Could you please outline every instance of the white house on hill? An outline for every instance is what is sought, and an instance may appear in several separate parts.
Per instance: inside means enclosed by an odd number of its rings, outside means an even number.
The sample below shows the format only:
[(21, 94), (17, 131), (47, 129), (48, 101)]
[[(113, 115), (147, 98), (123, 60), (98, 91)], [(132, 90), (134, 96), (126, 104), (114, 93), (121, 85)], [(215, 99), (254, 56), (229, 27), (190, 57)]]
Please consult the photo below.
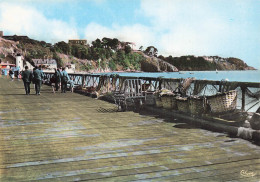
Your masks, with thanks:
[(68, 64), (65, 64), (66, 70), (68, 73), (75, 73), (75, 64), (70, 63), (66, 63)]

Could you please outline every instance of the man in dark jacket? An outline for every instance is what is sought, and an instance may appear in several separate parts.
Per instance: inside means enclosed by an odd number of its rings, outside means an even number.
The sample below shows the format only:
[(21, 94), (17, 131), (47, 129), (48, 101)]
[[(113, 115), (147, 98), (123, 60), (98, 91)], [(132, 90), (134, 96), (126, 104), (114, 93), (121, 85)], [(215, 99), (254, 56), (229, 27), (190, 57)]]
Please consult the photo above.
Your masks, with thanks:
[(61, 74), (59, 68), (57, 70), (55, 69), (54, 77), (55, 79), (55, 89), (56, 87), (55, 91), (59, 91), (58, 90), (60, 86), (61, 78)]
[(25, 66), (25, 71), (22, 72), (22, 78), (23, 80), (26, 93), (26, 95), (29, 95), (30, 93), (30, 84), (32, 80), (32, 78), (33, 76), (31, 71), (29, 69), (28, 71), (28, 66)]
[(36, 67), (36, 68), (33, 72), (34, 79), (36, 92), (36, 95), (40, 95), (40, 92), (42, 80), (44, 75), (43, 76), (43, 72)]
[(64, 67), (62, 68), (61, 77), (61, 93), (66, 93), (67, 85), (68, 80), (70, 79), (68, 73), (66, 72)]

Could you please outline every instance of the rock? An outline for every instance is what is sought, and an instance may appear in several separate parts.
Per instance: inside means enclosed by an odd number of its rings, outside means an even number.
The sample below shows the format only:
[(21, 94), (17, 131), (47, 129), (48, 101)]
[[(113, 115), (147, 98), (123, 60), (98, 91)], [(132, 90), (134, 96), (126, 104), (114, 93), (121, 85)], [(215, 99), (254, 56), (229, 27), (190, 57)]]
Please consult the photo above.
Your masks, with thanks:
[(242, 125), (242, 127), (247, 128), (251, 128), (250, 122), (247, 120), (246, 119)]
[(259, 130), (260, 130), (260, 106), (257, 111), (256, 110), (256, 114), (255, 112), (254, 114), (250, 120), (251, 121), (249, 121), (252, 128), (252, 129)]
[(174, 66), (172, 65), (167, 62), (157, 58), (157, 59), (159, 63), (159, 69), (162, 71), (172, 72), (176, 72), (179, 70)]
[(179, 70), (176, 67), (163, 60), (156, 57), (150, 57), (146, 55), (143, 54), (143, 55), (146, 59), (145, 60), (141, 62), (141, 70), (145, 72), (159, 72), (163, 71), (172, 72), (176, 72)]
[(250, 120), (250, 124), (252, 128), (252, 129), (259, 130), (260, 130), (260, 113), (255, 113), (251, 119)]
[(249, 128), (239, 127), (237, 132), (237, 136), (242, 138), (245, 139), (252, 139), (253, 131), (255, 131)]
[(159, 72), (160, 70), (158, 64), (158, 62), (154, 59), (150, 58), (146, 58), (145, 60), (141, 62), (141, 70), (145, 72)]

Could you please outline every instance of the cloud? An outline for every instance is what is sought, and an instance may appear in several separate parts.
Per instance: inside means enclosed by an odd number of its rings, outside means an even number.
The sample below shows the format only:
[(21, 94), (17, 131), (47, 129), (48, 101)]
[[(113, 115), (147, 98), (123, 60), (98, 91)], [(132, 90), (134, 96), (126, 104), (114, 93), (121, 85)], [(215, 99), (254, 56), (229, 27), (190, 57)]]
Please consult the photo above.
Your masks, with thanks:
[[(99, 38), (107, 37), (114, 38), (120, 39), (118, 40), (135, 42), (137, 44), (136, 49), (138, 49), (141, 45), (145, 47), (152, 45), (158, 49), (158, 53), (166, 56), (170, 55), (174, 56), (191, 55), (199, 56), (208, 55), (216, 55), (224, 57), (237, 57), (245, 61), (250, 65), (259, 67), (260, 62), (256, 63), (250, 60), (255, 60), (260, 56), (256, 49), (256, 41), (260, 39), (259, 31), (253, 26), (257, 26), (249, 15), (254, 11), (252, 4), (246, 3), (242, 0), (231, 0), (227, 2), (224, 0), (214, 0), (210, 1), (200, 0), (195, 1), (191, 0), (141, 0), (140, 8), (134, 10), (136, 18), (145, 19), (145, 24), (120, 25), (115, 18), (113, 25), (105, 26), (101, 23), (92, 22), (85, 27), (85, 37), (89, 42)], [(249, 2), (255, 2), (253, 0)]]
[(92, 22), (92, 23), (88, 24), (85, 30), (85, 38), (89, 40), (90, 41), (96, 40), (97, 38), (101, 39), (104, 37), (113, 38), (117, 38), (121, 41), (125, 41), (134, 42), (136, 45), (136, 49), (138, 49), (141, 45), (146, 46), (152, 45), (152, 44), (155, 40), (155, 34), (151, 31), (149, 27), (140, 24), (136, 24), (129, 26), (122, 26), (115, 24), (111, 26), (113, 27), (106, 27), (96, 23)]
[(158, 48), (159, 54), (176, 56), (187, 55), (217, 55), (225, 57), (239, 57), (243, 59), (249, 53), (245, 53), (250, 46), (255, 45), (256, 38), (253, 37), (257, 34), (250, 21), (250, 3), (246, 3), (241, 0), (233, 0), (227, 3), (228, 2), (222, 0), (216, 1), (208, 1), (198, 0), (194, 1), (190, 0), (141, 0), (141, 9), (138, 11), (143, 13), (143, 16), (150, 20), (151, 30), (153, 30), (157, 38), (153, 45)]
[(157, 31), (158, 42), (156, 43), (158, 47), (162, 54), (167, 55), (172, 54), (170, 55), (178, 56), (188, 54), (204, 54), (210, 51), (210, 44), (214, 42), (216, 46), (216, 42), (212, 39), (219, 34), (217, 33), (226, 26), (223, 22), (219, 21), (216, 15), (210, 11), (209, 5), (201, 2), (199, 7), (196, 3), (192, 3), (192, 1), (173, 0), (150, 1), (152, 0), (141, 0), (141, 8), (145, 16), (150, 18), (153, 29)]
[(0, 21), (1, 29), (10, 34), (26, 35), (32, 38), (43, 40), (54, 43), (58, 41), (70, 39), (74, 39), (79, 37), (76, 28), (65, 22), (59, 20), (46, 18), (42, 13), (33, 8), (29, 6), (23, 5), (18, 5), (10, 3), (0, 3)]
[[(140, 0), (140, 6), (134, 6), (140, 9), (132, 9), (134, 16), (125, 17), (122, 13), (122, 18), (113, 16), (115, 11), (119, 11), (119, 9), (111, 9), (108, 16), (113, 24), (105, 26), (106, 23), (104, 19), (94, 21), (93, 17), (98, 17), (100, 13), (106, 13), (108, 12), (90, 11), (91, 16), (83, 17), (84, 21), (77, 23), (77, 17), (67, 17), (67, 20), (62, 21), (54, 18), (47, 18), (44, 13), (33, 7), (35, 2), (40, 4), (45, 3), (54, 3), (53, 7), (66, 4), (69, 0), (34, 0), (2, 0), (0, 4), (0, 29), (4, 30), (4, 33), (13, 34), (27, 35), (32, 38), (49, 42), (66, 41), (67, 39), (86, 38), (89, 43), (97, 38), (101, 39), (104, 37), (117, 38), (122, 41), (127, 41), (136, 43), (136, 50), (141, 45), (145, 47), (152, 45), (159, 49), (159, 54), (166, 56), (170, 55), (174, 56), (189, 55), (217, 55), (225, 57), (237, 57), (246, 61), (247, 57), (250, 56), (250, 65), (259, 67), (260, 47), (256, 42), (260, 40), (260, 35), (259, 31), (260, 23), (259, 21), (260, 17), (257, 8), (260, 4), (259, 0), (232, 0), (228, 1), (224, 0), (212, 0), (208, 1), (202, 0)], [(87, 0), (83, 3), (95, 3), (94, 8), (100, 5), (105, 9), (109, 1), (105, 0)], [(80, 4), (81, 0), (76, 0), (75, 7)], [(119, 7), (121, 3), (116, 3)], [(134, 20), (126, 21), (130, 18)], [(128, 23), (138, 21), (138, 23)], [(87, 24), (84, 22), (92, 22)]]
[(160, 38), (159, 39), (158, 45), (162, 51), (162, 54), (166, 55), (170, 54), (176, 56), (187, 55), (197, 55), (218, 54), (218, 51), (225, 47), (229, 43), (230, 39), (230, 35), (229, 31), (227, 31), (230, 27), (224, 23), (215, 21), (216, 22), (205, 22), (202, 24), (181, 24), (181, 23), (176, 26), (172, 27), (168, 27), (167, 33), (161, 33), (163, 34), (158, 33)]

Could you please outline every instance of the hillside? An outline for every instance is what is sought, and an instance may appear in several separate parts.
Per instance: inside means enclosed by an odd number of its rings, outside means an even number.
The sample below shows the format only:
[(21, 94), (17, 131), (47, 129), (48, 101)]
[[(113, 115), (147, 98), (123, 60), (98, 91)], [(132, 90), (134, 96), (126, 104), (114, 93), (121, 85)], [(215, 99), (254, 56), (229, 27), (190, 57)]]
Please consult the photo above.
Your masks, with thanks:
[(20, 53), (26, 60), (32, 63), (32, 59), (52, 58), (56, 60), (59, 67), (69, 63), (76, 64), (76, 71), (86, 71), (90, 72), (105, 71), (136, 71), (153, 72), (187, 70), (240, 70), (253, 69), (252, 67), (248, 67), (242, 60), (235, 58), (221, 58), (216, 56), (206, 57), (207, 56), (201, 57), (188, 56), (176, 57), (168, 56), (170, 57), (157, 56), (158, 50), (152, 46), (147, 47), (145, 50), (133, 51), (130, 42), (122, 42), (117, 39), (103, 38), (102, 40), (97, 39), (91, 43), (91, 45), (72, 44), (62, 41), (52, 45), (43, 41), (39, 41), (31, 39), (25, 36), (8, 36), (9, 41), (0, 37), (0, 57), (3, 62), (10, 61), (10, 56), (14, 56), (16, 53)]
[[(13, 55), (18, 51), (13, 51), (12, 47), (16, 47), (26, 60), (32, 63), (32, 59), (52, 58), (56, 60), (59, 67), (69, 63), (76, 64), (76, 71), (87, 71), (91, 72), (104, 71), (149, 71), (153, 72), (166, 71), (178, 71), (177, 68), (171, 65), (165, 61), (154, 57), (152, 58), (146, 55), (140, 51), (133, 51), (130, 46), (130, 42), (121, 42), (117, 39), (103, 38), (102, 40), (96, 39), (98, 40), (93, 41), (91, 47), (90, 45), (70, 44), (62, 41), (57, 43), (53, 45), (47, 43), (43, 41), (39, 41), (31, 39), (25, 36), (8, 36), (9, 40), (1, 39), (5, 44), (10, 43), (5, 46), (1, 46), (1, 50), (8, 50), (2, 55), (3, 61), (6, 61), (5, 57), (9, 54)], [(152, 63), (151, 59), (154, 61)]]
[(11, 57), (17, 53), (22, 53), (22, 50), (21, 49), (17, 47), (18, 43), (13, 41), (7, 40), (0, 37), (0, 59), (4, 62), (8, 61), (9, 57)]
[(200, 56), (202, 57), (188, 56), (174, 57), (168, 56), (170, 57), (162, 57), (160, 58), (171, 64), (176, 66), (180, 71), (197, 71), (216, 70), (254, 70), (255, 68), (249, 66), (241, 60), (237, 58), (231, 58), (233, 57), (228, 58), (224, 58), (216, 56)]

